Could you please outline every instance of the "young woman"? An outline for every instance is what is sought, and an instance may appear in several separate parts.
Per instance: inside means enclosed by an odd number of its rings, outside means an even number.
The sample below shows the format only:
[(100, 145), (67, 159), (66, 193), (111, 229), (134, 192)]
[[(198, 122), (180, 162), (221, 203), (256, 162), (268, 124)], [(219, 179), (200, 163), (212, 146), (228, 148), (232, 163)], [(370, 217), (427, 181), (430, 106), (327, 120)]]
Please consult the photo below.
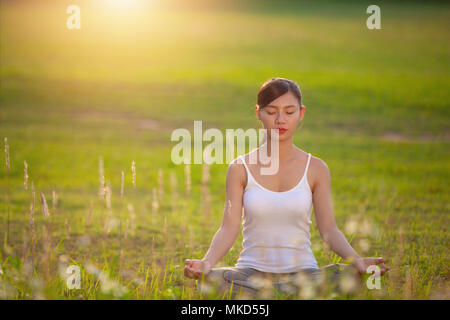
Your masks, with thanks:
[[(378, 265), (382, 276), (389, 268), (384, 263), (384, 258), (361, 257), (353, 249), (336, 225), (332, 204), (330, 173), (325, 162), (300, 149), (293, 144), (293, 134), (305, 113), (301, 91), (294, 81), (282, 78), (272, 78), (264, 83), (258, 93), (256, 109), (257, 117), (267, 131), (266, 141), (254, 151), (236, 158), (229, 164), (226, 181), (226, 206), (221, 226), (215, 235), (208, 251), (202, 260), (190, 259), (185, 260), (184, 275), (197, 280), (197, 285), (200, 290), (206, 282), (227, 290), (232, 285), (233, 293), (242, 289), (248, 292), (257, 293), (260, 287), (253, 279), (257, 276), (268, 276), (274, 287), (282, 291), (282, 284), (291, 283), (298, 284), (299, 274), (313, 275), (332, 274), (335, 279), (347, 269), (358, 275), (365, 273), (370, 265)], [(310, 218), (313, 205), (319, 232), (326, 245), (350, 264), (336, 264), (319, 268), (311, 249), (310, 236)], [(261, 164), (258, 154), (263, 149), (270, 158), (272, 153), (271, 146), (271, 129), (278, 130), (278, 171), (272, 175), (262, 175), (260, 169), (268, 166)], [(236, 265), (232, 267), (212, 268), (231, 248), (240, 230), (242, 215), (242, 208), (244, 208), (243, 247)], [(257, 161), (249, 161), (256, 151)]]

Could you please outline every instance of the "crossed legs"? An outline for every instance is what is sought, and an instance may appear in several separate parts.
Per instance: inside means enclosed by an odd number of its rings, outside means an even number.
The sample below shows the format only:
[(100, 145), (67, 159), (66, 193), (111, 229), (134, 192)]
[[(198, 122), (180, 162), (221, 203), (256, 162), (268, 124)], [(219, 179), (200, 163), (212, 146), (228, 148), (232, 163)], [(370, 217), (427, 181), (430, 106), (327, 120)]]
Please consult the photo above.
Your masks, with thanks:
[[(207, 293), (213, 290), (222, 295), (226, 293), (231, 293), (232, 297), (239, 293), (243, 293), (253, 298), (269, 289), (274, 289), (281, 293), (298, 295), (298, 297), (311, 298), (311, 290), (301, 290), (305, 288), (324, 291), (346, 292), (349, 293), (354, 292), (360, 288), (362, 283), (361, 277), (357, 271), (352, 265), (344, 264), (331, 264), (318, 269), (303, 269), (302, 271), (289, 273), (274, 273), (264, 272), (248, 267), (225, 267), (213, 268), (207, 276), (196, 281), (197, 290), (203, 293)], [(298, 293), (303, 291), (303, 295)]]

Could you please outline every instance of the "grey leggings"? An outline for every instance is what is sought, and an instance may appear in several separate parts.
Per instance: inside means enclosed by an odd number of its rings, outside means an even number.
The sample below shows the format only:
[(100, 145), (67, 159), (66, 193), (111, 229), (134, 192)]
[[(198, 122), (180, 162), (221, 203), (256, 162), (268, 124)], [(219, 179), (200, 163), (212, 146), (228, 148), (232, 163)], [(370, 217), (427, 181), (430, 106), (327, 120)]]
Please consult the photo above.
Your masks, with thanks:
[(199, 292), (207, 294), (211, 292), (215, 292), (222, 295), (228, 293), (233, 297), (238, 293), (243, 293), (252, 298), (255, 298), (263, 292), (274, 289), (280, 293), (289, 294), (293, 294), (299, 297), (310, 298), (314, 298), (311, 294), (311, 290), (303, 290), (302, 296), (302, 289), (314, 287), (323, 290), (333, 290), (339, 293), (347, 292), (348, 293), (354, 292), (360, 288), (362, 283), (361, 277), (357, 271), (352, 265), (346, 264), (331, 264), (318, 269), (304, 269), (298, 272), (286, 273), (276, 273), (264, 272), (248, 267), (225, 267), (213, 268), (207, 276), (196, 281), (196, 287)]

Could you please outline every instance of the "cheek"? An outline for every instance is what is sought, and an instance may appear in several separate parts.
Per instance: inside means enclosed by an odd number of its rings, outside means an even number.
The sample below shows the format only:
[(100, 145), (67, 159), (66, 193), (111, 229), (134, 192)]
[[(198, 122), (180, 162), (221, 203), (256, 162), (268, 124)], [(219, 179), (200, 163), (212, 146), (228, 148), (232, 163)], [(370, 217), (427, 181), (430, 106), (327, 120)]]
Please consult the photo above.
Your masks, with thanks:
[(263, 115), (265, 116), (261, 116), (261, 120), (263, 124), (265, 127), (269, 127), (273, 126), (273, 125), (275, 121), (275, 116), (267, 115)]
[(295, 126), (298, 124), (300, 118), (298, 114), (296, 115), (292, 115), (290, 116), (288, 122), (289, 120), (290, 125)]

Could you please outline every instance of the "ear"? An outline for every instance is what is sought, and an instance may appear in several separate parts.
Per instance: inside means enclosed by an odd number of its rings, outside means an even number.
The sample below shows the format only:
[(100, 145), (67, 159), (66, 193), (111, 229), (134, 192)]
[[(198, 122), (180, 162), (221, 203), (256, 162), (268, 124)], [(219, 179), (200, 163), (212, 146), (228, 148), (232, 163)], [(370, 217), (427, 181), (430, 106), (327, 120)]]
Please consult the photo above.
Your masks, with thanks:
[(262, 120), (260, 118), (260, 110), (258, 106), (256, 105), (255, 109), (256, 107), (256, 113), (258, 120)]
[(302, 107), (300, 113), (300, 121), (303, 119), (306, 107), (304, 106), (306, 105), (302, 105)]

